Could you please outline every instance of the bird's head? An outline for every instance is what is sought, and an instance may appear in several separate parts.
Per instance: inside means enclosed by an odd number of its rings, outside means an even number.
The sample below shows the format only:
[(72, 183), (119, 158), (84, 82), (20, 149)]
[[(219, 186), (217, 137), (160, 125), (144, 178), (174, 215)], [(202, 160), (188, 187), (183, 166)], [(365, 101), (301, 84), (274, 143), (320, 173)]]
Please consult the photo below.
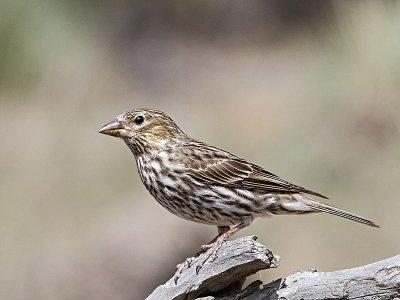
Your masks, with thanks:
[(186, 134), (182, 132), (172, 119), (160, 111), (148, 109), (138, 109), (122, 113), (113, 120), (99, 129), (99, 133), (105, 134), (115, 137), (122, 138), (135, 155), (143, 153), (149, 153), (153, 151), (157, 151), (176, 145), (187, 138)]

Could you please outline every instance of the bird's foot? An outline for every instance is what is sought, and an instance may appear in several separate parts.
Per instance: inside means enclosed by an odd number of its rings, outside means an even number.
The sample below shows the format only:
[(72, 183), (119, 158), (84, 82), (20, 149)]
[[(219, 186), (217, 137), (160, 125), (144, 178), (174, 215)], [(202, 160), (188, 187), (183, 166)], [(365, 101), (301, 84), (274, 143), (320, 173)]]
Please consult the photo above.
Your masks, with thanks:
[(214, 243), (207, 245), (203, 245), (201, 248), (203, 251), (206, 250), (205, 257), (205, 259), (199, 263), (196, 267), (196, 274), (198, 274), (206, 262), (212, 262), (216, 259), (218, 251), (221, 247), (226, 238), (223, 234), (222, 236), (218, 237), (216, 241)]
[(195, 258), (196, 257), (190, 257), (185, 260), (185, 261), (181, 263), (176, 266), (176, 271), (174, 277), (174, 281), (176, 285), (183, 271), (189, 268), (190, 268), (192, 263)]
[(176, 266), (176, 271), (174, 277), (175, 284), (177, 284), (177, 282), (181, 275), (184, 270), (190, 268), (193, 261), (193, 260), (199, 256), (204, 253), (214, 245), (212, 244), (208, 244), (206, 245), (202, 245), (200, 249), (195, 255), (194, 257), (190, 257), (185, 260), (185, 261), (181, 263)]
[(190, 257), (185, 260), (185, 261), (181, 263), (176, 266), (176, 271), (174, 277), (174, 281), (176, 285), (178, 281), (182, 274), (184, 270), (189, 269), (192, 265), (194, 259), (205, 253), (206, 255), (205, 259), (199, 263), (196, 267), (196, 273), (197, 275), (203, 266), (207, 261), (211, 262), (214, 261), (217, 256), (217, 253), (225, 239), (223, 238), (219, 238), (213, 243), (202, 245), (200, 249), (195, 255), (194, 257)]
[(204, 253), (208, 250), (213, 247), (214, 243), (209, 243), (211, 244), (206, 244), (201, 246), (200, 250), (196, 253), (196, 257), (203, 253)]

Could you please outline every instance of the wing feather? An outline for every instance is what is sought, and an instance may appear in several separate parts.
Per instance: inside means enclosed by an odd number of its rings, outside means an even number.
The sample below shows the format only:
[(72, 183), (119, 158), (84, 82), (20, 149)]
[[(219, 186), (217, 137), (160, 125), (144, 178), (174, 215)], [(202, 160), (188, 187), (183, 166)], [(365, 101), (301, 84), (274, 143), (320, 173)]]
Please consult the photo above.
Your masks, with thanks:
[(186, 159), (184, 165), (188, 174), (198, 181), (214, 185), (220, 185), (237, 188), (243, 188), (264, 193), (304, 193), (324, 198), (328, 198), (326, 196), (293, 184), (266, 170), (254, 164), (252, 164), (234, 155), (219, 149), (208, 146), (203, 151), (208, 155), (190, 155), (196, 152), (186, 147), (185, 152)]

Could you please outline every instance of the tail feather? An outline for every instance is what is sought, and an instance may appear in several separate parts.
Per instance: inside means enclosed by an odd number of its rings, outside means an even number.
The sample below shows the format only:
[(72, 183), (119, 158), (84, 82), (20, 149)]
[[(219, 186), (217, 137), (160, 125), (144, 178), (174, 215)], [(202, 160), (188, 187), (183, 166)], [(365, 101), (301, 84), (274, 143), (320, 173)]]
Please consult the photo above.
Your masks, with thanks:
[(309, 197), (302, 195), (304, 197), (299, 197), (299, 201), (308, 206), (316, 210), (334, 215), (348, 219), (354, 221), (367, 225), (374, 227), (378, 227), (379, 228), (380, 227), (373, 222), (361, 216), (348, 212), (327, 204), (319, 202), (314, 200)]

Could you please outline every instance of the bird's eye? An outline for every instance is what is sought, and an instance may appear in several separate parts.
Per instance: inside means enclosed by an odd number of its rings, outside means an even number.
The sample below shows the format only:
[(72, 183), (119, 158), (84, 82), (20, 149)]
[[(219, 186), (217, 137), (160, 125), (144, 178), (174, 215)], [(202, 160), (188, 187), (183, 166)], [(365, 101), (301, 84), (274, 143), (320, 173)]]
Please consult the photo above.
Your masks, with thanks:
[(144, 121), (144, 117), (140, 115), (136, 117), (135, 117), (134, 121), (136, 125), (141, 125)]

